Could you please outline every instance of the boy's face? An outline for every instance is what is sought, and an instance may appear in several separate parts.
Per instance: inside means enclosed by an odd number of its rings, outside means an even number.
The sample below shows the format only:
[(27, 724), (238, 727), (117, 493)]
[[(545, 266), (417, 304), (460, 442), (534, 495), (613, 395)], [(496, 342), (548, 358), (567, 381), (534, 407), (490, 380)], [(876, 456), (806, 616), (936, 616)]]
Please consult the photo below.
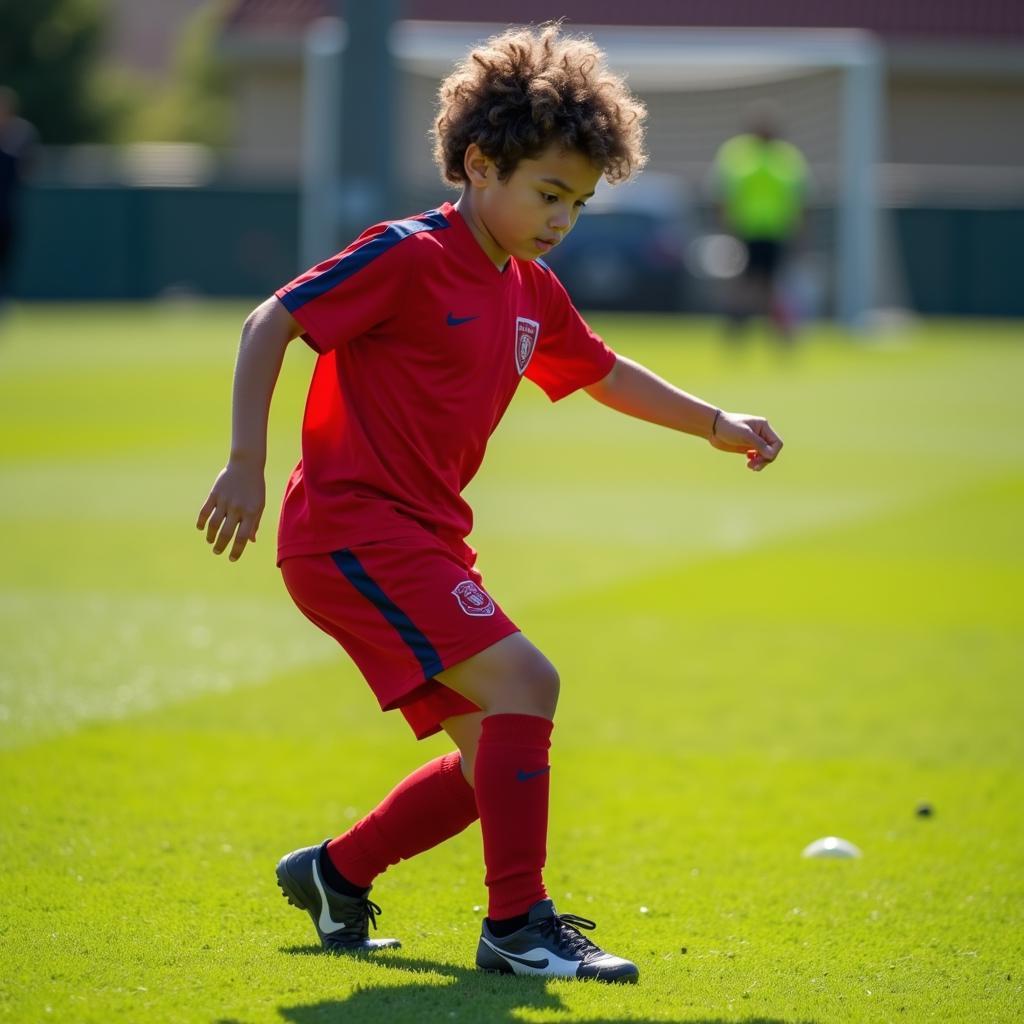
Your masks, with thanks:
[(499, 181), (496, 166), (474, 144), (467, 153), (466, 166), (470, 179), (458, 206), (485, 251), (497, 266), (502, 267), (510, 254), (521, 260), (532, 260), (542, 256), (562, 240), (574, 225), (587, 199), (593, 195), (602, 171), (580, 152), (553, 145), (535, 158), (522, 160), (507, 180)]

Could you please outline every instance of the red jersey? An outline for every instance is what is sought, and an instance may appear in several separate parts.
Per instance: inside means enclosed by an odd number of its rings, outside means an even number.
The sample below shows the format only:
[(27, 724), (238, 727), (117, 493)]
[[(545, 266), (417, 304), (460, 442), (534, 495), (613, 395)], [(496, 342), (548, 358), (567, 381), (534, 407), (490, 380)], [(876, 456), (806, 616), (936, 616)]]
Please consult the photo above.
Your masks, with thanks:
[(302, 327), (304, 339), (319, 353), (309, 390), (302, 429), (302, 458), (287, 484), (279, 526), (278, 558), (328, 552), (357, 544), (401, 536), (418, 523), (459, 551), (472, 527), (472, 511), (460, 494), (478, 470), (487, 444), (524, 376), (537, 383), (553, 402), (606, 376), (616, 356), (586, 325), (554, 274), (543, 263), (509, 259), (504, 271), (495, 267), (452, 204), (408, 220), (376, 224), (340, 253), (278, 290), (276, 295)]

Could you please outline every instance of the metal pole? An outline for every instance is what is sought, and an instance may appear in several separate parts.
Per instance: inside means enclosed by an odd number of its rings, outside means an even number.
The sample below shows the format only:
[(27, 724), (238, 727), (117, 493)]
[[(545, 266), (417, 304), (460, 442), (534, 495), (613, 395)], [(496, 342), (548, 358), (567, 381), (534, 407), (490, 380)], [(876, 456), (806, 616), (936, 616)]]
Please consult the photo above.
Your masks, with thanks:
[(346, 20), (349, 42), (342, 65), (343, 112), (341, 158), (341, 227), (346, 237), (352, 237), (373, 222), (395, 216), (393, 143), (396, 69), (390, 46), (390, 35), (401, 5), (398, 0), (346, 3)]
[(341, 120), (340, 113), (342, 57), (346, 42), (345, 26), (337, 18), (322, 18), (311, 24), (305, 40), (302, 164), (302, 194), (300, 220), (300, 257), (303, 268), (311, 266), (333, 254), (338, 248), (338, 189), (341, 170)]
[(862, 328), (876, 303), (877, 261), (879, 251), (878, 230), (877, 166), (880, 156), (884, 117), (883, 100), (883, 68), (880, 50), (875, 42), (865, 41), (861, 47), (861, 56), (847, 64), (843, 73), (837, 212), (837, 316), (840, 322), (851, 328)]

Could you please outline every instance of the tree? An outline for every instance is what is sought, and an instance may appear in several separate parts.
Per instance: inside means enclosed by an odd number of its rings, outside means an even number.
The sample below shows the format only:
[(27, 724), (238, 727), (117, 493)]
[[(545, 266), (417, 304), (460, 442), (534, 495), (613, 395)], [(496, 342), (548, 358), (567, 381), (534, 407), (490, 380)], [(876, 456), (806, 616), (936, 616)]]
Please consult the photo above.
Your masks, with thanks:
[(93, 73), (99, 62), (106, 28), (105, 9), (97, 0), (0, 0), (0, 84), (10, 86), (19, 94), (22, 115), (35, 124), (46, 144), (61, 144), (105, 140), (111, 129), (111, 119), (93, 88)]
[(113, 99), (120, 94), (119, 140), (124, 141), (175, 141), (199, 143), (211, 146), (222, 145), (228, 133), (230, 102), (223, 62), (216, 49), (226, 10), (223, 0), (208, 0), (205, 5), (197, 9), (185, 23), (178, 38), (170, 76), (165, 82), (142, 82), (135, 76), (136, 88), (125, 88), (134, 78), (119, 68), (110, 72), (114, 84), (106, 89)]

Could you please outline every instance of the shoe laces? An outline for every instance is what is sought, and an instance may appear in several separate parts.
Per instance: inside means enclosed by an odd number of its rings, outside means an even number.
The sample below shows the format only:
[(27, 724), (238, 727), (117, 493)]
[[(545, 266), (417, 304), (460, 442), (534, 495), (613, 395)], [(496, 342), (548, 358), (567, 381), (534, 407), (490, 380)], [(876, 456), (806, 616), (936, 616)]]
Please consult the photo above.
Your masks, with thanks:
[(572, 914), (557, 914), (542, 923), (542, 933), (552, 938), (565, 952), (584, 960), (603, 951), (587, 937), (581, 933), (579, 929), (593, 930), (597, 927), (594, 921)]
[(369, 921), (375, 930), (377, 929), (376, 917), (382, 913), (381, 907), (368, 898), (364, 898), (361, 902), (360, 910), (364, 919)]

